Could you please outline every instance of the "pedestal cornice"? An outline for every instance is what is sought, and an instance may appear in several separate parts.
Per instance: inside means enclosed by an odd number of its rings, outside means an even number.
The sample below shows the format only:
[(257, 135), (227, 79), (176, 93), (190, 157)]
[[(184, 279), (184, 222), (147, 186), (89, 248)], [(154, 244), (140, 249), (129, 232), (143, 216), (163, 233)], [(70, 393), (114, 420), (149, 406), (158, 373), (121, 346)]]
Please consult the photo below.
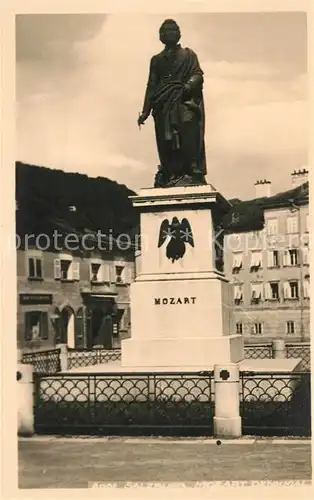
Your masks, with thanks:
[(212, 185), (207, 185), (205, 186), (173, 187), (174, 188), (145, 188), (140, 190), (139, 195), (130, 197), (135, 208), (148, 209), (154, 209), (174, 206), (177, 207), (197, 206), (197, 209), (208, 208), (208, 205), (219, 205), (220, 210), (227, 213), (230, 209), (231, 205), (218, 191), (214, 189)]

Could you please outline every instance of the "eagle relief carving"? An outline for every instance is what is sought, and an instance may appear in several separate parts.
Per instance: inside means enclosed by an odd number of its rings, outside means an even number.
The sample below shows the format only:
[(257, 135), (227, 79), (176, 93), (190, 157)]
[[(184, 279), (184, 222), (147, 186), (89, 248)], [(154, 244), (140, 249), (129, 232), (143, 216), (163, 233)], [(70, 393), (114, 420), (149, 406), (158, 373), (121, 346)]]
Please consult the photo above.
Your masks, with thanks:
[(189, 221), (184, 217), (180, 223), (178, 217), (173, 217), (171, 224), (168, 219), (163, 220), (160, 227), (158, 245), (159, 249), (163, 244), (167, 243), (166, 250), (166, 254), (167, 258), (173, 262), (181, 258), (185, 255), (186, 249), (185, 245), (188, 244), (194, 248), (194, 242), (192, 230)]

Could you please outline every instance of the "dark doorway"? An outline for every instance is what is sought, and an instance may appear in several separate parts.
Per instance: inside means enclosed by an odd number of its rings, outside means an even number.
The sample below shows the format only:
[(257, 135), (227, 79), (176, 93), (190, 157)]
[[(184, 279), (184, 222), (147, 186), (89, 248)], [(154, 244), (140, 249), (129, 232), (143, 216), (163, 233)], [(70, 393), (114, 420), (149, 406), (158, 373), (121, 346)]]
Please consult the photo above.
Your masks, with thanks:
[(91, 339), (92, 347), (97, 346), (101, 346), (107, 349), (112, 349), (112, 329), (113, 331), (112, 322), (112, 316), (103, 309), (99, 307), (95, 307), (91, 312)]

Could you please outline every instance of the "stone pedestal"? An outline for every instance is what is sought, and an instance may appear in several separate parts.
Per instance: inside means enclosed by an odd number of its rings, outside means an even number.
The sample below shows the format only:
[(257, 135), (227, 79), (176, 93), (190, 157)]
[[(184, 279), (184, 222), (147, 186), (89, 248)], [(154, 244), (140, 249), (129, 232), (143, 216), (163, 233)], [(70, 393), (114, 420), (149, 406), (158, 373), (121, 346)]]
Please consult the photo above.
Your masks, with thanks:
[(220, 268), (219, 249), (216, 236), (220, 233), (219, 222), (231, 206), (211, 185), (194, 187), (157, 189), (143, 189), (138, 196), (132, 198), (134, 206), (141, 211), (141, 261), (140, 272), (131, 286), (131, 313), (132, 337), (122, 341), (122, 367), (146, 367), (150, 369), (161, 367), (186, 369), (193, 368), (206, 369), (213, 364), (222, 363), (236, 363), (244, 359), (242, 335), (234, 335), (233, 310), (233, 296), (231, 286)]

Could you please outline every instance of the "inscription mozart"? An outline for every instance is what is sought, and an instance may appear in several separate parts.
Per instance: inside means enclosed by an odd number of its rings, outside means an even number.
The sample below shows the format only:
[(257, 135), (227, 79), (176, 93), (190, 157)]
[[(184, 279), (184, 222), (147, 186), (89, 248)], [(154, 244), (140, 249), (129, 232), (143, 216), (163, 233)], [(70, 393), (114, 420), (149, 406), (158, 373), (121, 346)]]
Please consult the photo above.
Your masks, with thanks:
[(155, 301), (155, 305), (166, 305), (171, 304), (169, 305), (184, 304), (195, 304), (196, 298), (197, 297), (181, 297), (183, 298), (177, 297), (164, 297), (162, 298), (155, 298), (154, 301)]

